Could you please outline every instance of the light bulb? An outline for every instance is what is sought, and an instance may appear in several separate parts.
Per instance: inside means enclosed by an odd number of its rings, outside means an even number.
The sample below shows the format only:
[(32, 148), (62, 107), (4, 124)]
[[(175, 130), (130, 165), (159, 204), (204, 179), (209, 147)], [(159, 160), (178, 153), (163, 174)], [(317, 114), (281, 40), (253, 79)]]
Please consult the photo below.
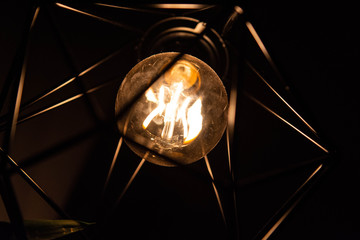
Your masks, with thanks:
[[(153, 55), (143, 60), (133, 67), (124, 79), (118, 91), (115, 107), (116, 114), (122, 113), (125, 106), (131, 102), (133, 106), (118, 118), (117, 124), (119, 131), (131, 141), (125, 141), (133, 152), (152, 163), (164, 166), (175, 166), (179, 164), (189, 164), (202, 158), (214, 148), (221, 138), (226, 127), (228, 101), (226, 92), (221, 80), (212, 68), (196, 57), (185, 54), (151, 85), (151, 81), (180, 53), (169, 52)], [(136, 101), (132, 102), (135, 97), (138, 97)], [(150, 154), (146, 153), (150, 149)]]

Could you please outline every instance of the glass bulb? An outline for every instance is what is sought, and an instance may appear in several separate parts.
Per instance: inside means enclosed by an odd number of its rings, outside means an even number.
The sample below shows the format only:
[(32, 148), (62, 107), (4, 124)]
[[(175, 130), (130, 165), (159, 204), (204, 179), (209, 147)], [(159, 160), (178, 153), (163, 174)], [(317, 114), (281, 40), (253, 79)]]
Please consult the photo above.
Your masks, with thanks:
[[(166, 166), (175, 166), (179, 164), (188, 164), (199, 160), (214, 148), (222, 136), (226, 127), (228, 99), (225, 89), (220, 79), (212, 68), (196, 57), (185, 54), (168, 70), (156, 81), (150, 85), (151, 80), (161, 72), (179, 53), (169, 52), (154, 55), (145, 59), (132, 68), (123, 81), (119, 89), (116, 100), (115, 109), (117, 115), (137, 96), (141, 94), (126, 113), (119, 117), (117, 123), (119, 131), (131, 141), (125, 141), (131, 150), (141, 157), (155, 164)], [(147, 149), (152, 150), (148, 155)], [(142, 94), (143, 89), (148, 89)]]

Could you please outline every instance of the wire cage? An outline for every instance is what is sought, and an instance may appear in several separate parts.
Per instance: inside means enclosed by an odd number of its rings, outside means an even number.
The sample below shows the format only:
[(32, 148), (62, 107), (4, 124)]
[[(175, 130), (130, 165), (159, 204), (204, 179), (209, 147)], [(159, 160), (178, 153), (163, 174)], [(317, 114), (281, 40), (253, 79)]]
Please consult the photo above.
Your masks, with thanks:
[[(149, 239), (268, 239), (290, 213), (329, 165), (331, 152), (318, 131), (309, 120), (311, 116), (293, 94), (292, 88), (282, 76), (254, 27), (240, 6), (197, 4), (153, 4), (121, 5), (113, 3), (82, 3), (63, 1), (52, 3), (38, 1), (24, 10), (24, 28), (7, 75), (2, 81), (0, 105), (1, 109), (0, 124), (2, 137), (1, 148), (1, 194), (3, 202), (4, 218), (8, 217), (16, 239), (51, 239), (34, 237), (27, 219), (74, 220), (70, 226), (61, 225), (63, 231), (56, 234), (42, 231), (53, 238), (70, 237), (86, 239), (112, 239), (116, 238)], [(190, 164), (178, 164), (174, 167), (160, 166), (139, 158), (123, 141), (135, 141), (117, 131), (117, 121), (126, 111), (115, 114), (115, 99), (125, 75), (141, 60), (160, 52), (177, 52), (180, 58), (183, 54), (193, 55), (211, 66), (223, 82), (228, 95), (228, 119), (226, 131), (215, 148), (200, 160)], [(155, 83), (161, 74), (150, 79)], [(130, 109), (136, 98), (126, 106)]]

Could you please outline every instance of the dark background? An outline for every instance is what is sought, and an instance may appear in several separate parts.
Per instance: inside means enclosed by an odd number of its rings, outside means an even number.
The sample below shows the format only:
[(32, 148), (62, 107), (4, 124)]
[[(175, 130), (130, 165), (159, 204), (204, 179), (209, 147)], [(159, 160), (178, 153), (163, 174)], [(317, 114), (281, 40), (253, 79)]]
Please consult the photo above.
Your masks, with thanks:
[(260, 22), (256, 26), (261, 35), (268, 44), (269, 52), (276, 53), (275, 60), (284, 75), (295, 84), (301, 97), (317, 120), (320, 128), (337, 150), (337, 160), (333, 167), (300, 205), (276, 235), (280, 239), (360, 239), (358, 217), (359, 213), (357, 188), (359, 171), (359, 147), (359, 98), (356, 88), (357, 75), (356, 70), (359, 53), (359, 37), (357, 31), (359, 20), (358, 16), (353, 10), (353, 6), (347, 1), (332, 4), (307, 2), (282, 4), (270, 3), (263, 5), (254, 4), (256, 10), (252, 11), (256, 16), (254, 23)]
[[(358, 90), (359, 38), (358, 29), (359, 17), (354, 3), (343, 2), (316, 4), (310, 1), (285, 3), (265, 1), (238, 2), (244, 9), (246, 16), (256, 29), (284, 78), (288, 82), (294, 94), (312, 125), (321, 132), (322, 141), (334, 152), (334, 163), (273, 235), (272, 239), (360, 239), (358, 179), (359, 171), (359, 97)], [(193, 175), (175, 170), (166, 171), (146, 163), (143, 175), (139, 175), (129, 191), (124, 207), (117, 210), (124, 217), (109, 227), (116, 230), (119, 222), (125, 226), (121, 233), (137, 231), (137, 225), (150, 235), (166, 238), (176, 231), (178, 238), (185, 237), (186, 233), (194, 233), (193, 238), (199, 237), (202, 230), (220, 228), (222, 223), (217, 208), (207, 201), (212, 193), (211, 186), (201, 183), (192, 187)], [(119, 136), (111, 129), (107, 129), (68, 149), (46, 157), (46, 161), (28, 167), (29, 173), (44, 186), (48, 193), (77, 218), (87, 221), (95, 221), (99, 215), (97, 208), (102, 185)], [(62, 19), (59, 24), (63, 31), (74, 62), (72, 68), (63, 63), (67, 61), (48, 27), (45, 14), (39, 16), (40, 26), (33, 38), (30, 55), (34, 58), (29, 63), (29, 83), (25, 85), (24, 99), (30, 99), (39, 92), (71, 76), (74, 69), (78, 71), (116, 49), (116, 45), (132, 38), (131, 34), (108, 34), (119, 29), (95, 21), (58, 11), (56, 16)], [(94, 126), (94, 121), (86, 121), (92, 114), (84, 100), (61, 111), (56, 111), (47, 117), (37, 119), (35, 123), (25, 123), (18, 128), (19, 134), (15, 143), (13, 157), (21, 162), (82, 131)], [(26, 14), (25, 4), (21, 1), (12, 1), (1, 6), (1, 20), (0, 73), (1, 81), (5, 78), (20, 41)], [(22, 209), (25, 218), (57, 218), (18, 177), (14, 176), (13, 180)], [(295, 191), (298, 182), (291, 177), (284, 176), (277, 179), (241, 190), (257, 199), (266, 196), (260, 193), (278, 182), (290, 181), (287, 187), (266, 194), (277, 197), (263, 212), (269, 211), (287, 198), (285, 193)], [(119, 70), (116, 62), (88, 76), (94, 86), (98, 78), (123, 77), (137, 58), (130, 52), (125, 52), (116, 59), (123, 65)], [(109, 204), (114, 201), (134, 169), (138, 162), (124, 160), (116, 170), (113, 182), (120, 182), (119, 186), (112, 183), (105, 203)], [(251, 197), (243, 201), (244, 217), (244, 236), (248, 238), (263, 222), (261, 210), (253, 214), (255, 219), (246, 219), (262, 202), (253, 201)], [(101, 94), (104, 100), (99, 103), (105, 117), (112, 114), (114, 97), (119, 81), (106, 90), (111, 94)], [(286, 156), (292, 147), (285, 144), (283, 148), (268, 143), (264, 135), (262, 149), (275, 148)], [(76, 86), (53, 98), (63, 99), (79, 91)], [(294, 157), (313, 153), (313, 148), (292, 153)], [(215, 231), (203, 235), (221, 238), (222, 230)], [(311, 167), (309, 172), (294, 173), (301, 181), (311, 171)], [(204, 166), (196, 163), (194, 169), (204, 173)], [(0, 208), (1, 220), (7, 220), (4, 209)], [(163, 226), (168, 234), (158, 235)], [(124, 156), (135, 156), (125, 149)], [(288, 142), (297, 141), (297, 137), (290, 137)], [(179, 183), (178, 178), (187, 178), (183, 183)], [(142, 19), (143, 15), (139, 14), (134, 19)], [(134, 236), (145, 237), (145, 232)], [(128, 21), (120, 16), (117, 20)]]

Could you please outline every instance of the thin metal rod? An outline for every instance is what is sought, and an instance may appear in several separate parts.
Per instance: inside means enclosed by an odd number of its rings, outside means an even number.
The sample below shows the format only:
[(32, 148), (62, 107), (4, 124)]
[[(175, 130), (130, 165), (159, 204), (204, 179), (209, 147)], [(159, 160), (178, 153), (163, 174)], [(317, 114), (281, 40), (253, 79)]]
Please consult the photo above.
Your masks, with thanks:
[[(268, 239), (271, 235), (279, 226), (292, 211), (297, 205), (300, 201), (305, 195), (307, 191), (303, 191), (305, 187), (309, 185), (310, 181), (316, 176), (323, 167), (323, 164), (320, 164), (315, 170), (306, 180), (290, 197), (280, 208), (269, 220), (259, 232), (256, 236), (256, 240), (260, 235), (273, 220), (277, 218), (280, 213), (284, 211), (285, 207), (287, 209), (282, 215), (275, 223), (265, 235), (260, 239), (264, 240)], [(288, 205), (293, 201), (294, 201), (290, 206)], [(300, 196), (298, 195), (302, 192)], [(295, 201), (293, 200), (297, 198)]]
[(281, 76), (280, 72), (275, 64), (262, 41), (257, 33), (255, 29), (251, 23), (247, 21), (245, 24), (251, 34), (255, 40), (260, 49), (277, 76), (281, 81), (285, 82), (283, 79), (282, 74)]
[(226, 143), (227, 147), (228, 163), (229, 173), (231, 177), (232, 180), (234, 180), (234, 176), (233, 172), (232, 167), (231, 157), (230, 144), (229, 129), (227, 127), (226, 132)]
[(244, 91), (245, 96), (246, 96), (253, 101), (273, 115), (292, 128), (302, 135), (304, 137), (314, 144), (319, 148), (325, 152), (325, 153), (329, 153), (329, 151), (324, 147), (314, 140), (297, 128), (289, 122), (280, 116), (272, 110), (258, 100), (256, 98), (245, 92)]
[(40, 9), (39, 5), (38, 7), (36, 7), (33, 19), (31, 23), (30, 30), (34, 27), (35, 23), (39, 13)]
[(51, 208), (59, 214), (59, 216), (63, 218), (70, 219), (70, 217), (65, 213), (63, 211), (46, 193), (22, 168), (19, 167), (19, 165), (4, 151), (0, 146), (0, 152), (3, 157), (11, 167), (15, 169), (16, 171), (39, 195)]
[(228, 117), (226, 133), (227, 143), (227, 151), (228, 157), (229, 173), (232, 186), (232, 193), (233, 217), (234, 231), (232, 234), (234, 239), (240, 240), (240, 230), (238, 214), (237, 201), (235, 179), (234, 166), (234, 162), (232, 161), (232, 157), (235, 159), (239, 158), (238, 149), (236, 145), (237, 139), (237, 135), (235, 134), (236, 128), (237, 109), (238, 97), (239, 79), (238, 77), (240, 69), (236, 67), (241, 64), (236, 64), (238, 60), (234, 58), (234, 66), (232, 70), (231, 86), (229, 100)]
[(224, 26), (222, 31), (221, 36), (224, 37), (228, 34), (239, 17), (239, 16), (243, 14), (244, 12), (242, 8), (238, 6), (234, 6), (234, 8), (233, 12), (228, 19)]
[(20, 106), (23, 90), (25, 78), (25, 77), (27, 62), (25, 58), (21, 71), (21, 74), (18, 86), (15, 103), (13, 113), (11, 120), (11, 124), (9, 132), (8, 141), (7, 152), (11, 152), (11, 149), (12, 143), (15, 137), (16, 127), (19, 115)]
[[(2, 111), (7, 97), (11, 91), (10, 90), (11, 86), (15, 80), (13, 79), (19, 80), (19, 78), (21, 78), (21, 74), (23, 73), (25, 58), (26, 60), (27, 51), (27, 47), (29, 39), (29, 35), (36, 21), (40, 8), (41, 7), (36, 7), (35, 11), (34, 12), (29, 20), (32, 23), (29, 23), (30, 27), (26, 26), (24, 32), (24, 33), (18, 48), (16, 54), (4, 83), (2, 91), (0, 95), (0, 111)], [(19, 75), (20, 72), (20, 76)]]
[[(18, 120), (17, 124), (20, 124), (24, 122), (39, 116), (41, 115), (57, 108), (73, 101), (79, 99), (84, 96), (85, 96), (85, 93), (80, 93), (67, 99), (52, 105), (34, 113), (30, 114), (27, 116), (23, 117)], [(104, 83), (100, 85), (86, 91), (86, 94), (90, 94), (107, 86), (111, 84), (117, 80), (112, 80), (114, 81)], [(1, 127), (0, 129), (1, 131)]]
[[(8, 94), (9, 95), (10, 101), (9, 120), (10, 126), (7, 127), (4, 137), (3, 150), (1, 149), (6, 154), (10, 152), (12, 147), (12, 143), (14, 139), (16, 130), (16, 124), (19, 114), (20, 103), (21, 101), (25, 77), (28, 55), (28, 48), (32, 30), (37, 18), (40, 9), (36, 4), (31, 4), (28, 9), (29, 10), (22, 37), (13, 62), (6, 80), (4, 86), (0, 99), (1, 111), (3, 107)], [(9, 176), (4, 174), (7, 158), (4, 156), (0, 156), (0, 193), (6, 209), (9, 218), (14, 230), (15, 237), (19, 240), (27, 240), (22, 214)]]
[(103, 193), (102, 195), (104, 196), (109, 183), (109, 181), (111, 177), (116, 161), (118, 157), (119, 152), (123, 142), (123, 137), (120, 137), (113, 157), (112, 162), (109, 169), (105, 183), (103, 189)]
[(206, 6), (193, 10), (183, 13), (182, 16), (185, 16), (190, 15), (196, 13), (197, 13), (208, 10), (209, 9), (217, 7), (217, 5), (209, 5), (207, 6)]
[(143, 8), (137, 8), (129, 7), (114, 5), (107, 4), (101, 3), (93, 3), (96, 5), (106, 7), (119, 9), (136, 12), (143, 13), (153, 14), (160, 15), (173, 16), (175, 15), (167, 12), (165, 12), (155, 11)]
[(116, 26), (129, 31), (139, 34), (143, 34), (144, 32), (143, 30), (121, 23), (111, 20), (101, 17), (95, 15), (84, 11), (79, 10), (69, 6), (59, 3), (55, 3), (57, 6), (68, 10), (82, 14), (103, 22), (111, 24), (111, 25)]
[[(160, 153), (156, 152), (148, 147), (142, 144), (141, 143), (141, 138), (137, 139), (133, 139), (128, 137), (124, 135), (120, 132), (120, 134), (122, 134), (124, 140), (130, 143), (143, 148), (150, 154), (156, 155), (173, 164), (180, 168), (185, 170), (192, 176), (205, 183), (211, 182), (213, 181), (209, 175), (210, 174), (203, 174), (202, 172), (196, 171), (187, 164), (185, 164), (179, 160), (173, 159)], [(224, 188), (226, 187), (220, 182), (216, 182), (217, 185)]]
[(57, 86), (49, 90), (32, 100), (22, 106), (21, 107), (21, 111), (22, 111), (28, 108), (43, 99), (63, 88), (68, 85), (74, 81), (79, 77), (81, 77), (100, 66), (101, 65), (111, 59), (115, 56), (122, 52), (126, 46), (112, 53), (98, 61), (94, 64), (84, 70), (79, 74), (77, 76), (73, 77)]
[(146, 152), (144, 156), (138, 165), (134, 172), (129, 180), (121, 193), (118, 198), (114, 206), (114, 209), (117, 206), (123, 197), (134, 180), (141, 168), (145, 162), (147, 157), (149, 153), (150, 152)]
[(222, 218), (226, 227), (227, 227), (227, 223), (223, 208), (223, 207), (218, 191), (216, 186), (214, 182), (214, 178), (209, 161), (207, 155), (205, 155), (204, 158), (207, 169), (212, 180), (212, 184), (216, 198), (218, 203), (219, 209), (221, 213)]
[(229, 126), (226, 130), (227, 149), (228, 159), (229, 170), (229, 174), (231, 178), (232, 184), (232, 192), (233, 208), (235, 221), (236, 239), (239, 239), (240, 237), (239, 221), (238, 216), (237, 199), (235, 185), (235, 181), (234, 172), (232, 167), (231, 154), (231, 146), (230, 148), (231, 143), (229, 133)]
[(56, 87), (45, 93), (33, 100), (28, 103), (24, 104), (21, 108), (22, 111), (26, 109), (43, 99), (59, 90), (73, 82), (76, 78), (77, 77), (72, 77), (72, 78), (64, 82)]
[[(70, 84), (74, 81), (79, 77), (81, 77), (85, 75), (89, 72), (95, 69), (100, 66), (107, 61), (119, 54), (132, 44), (133, 43), (127, 43), (119, 49), (111, 54), (110, 54), (84, 70), (81, 73), (74, 77), (47, 91), (34, 98), (26, 103), (22, 104), (20, 107), (20, 112), (21, 112), (27, 109), (36, 103), (54, 93), (60, 90)], [(8, 116), (4, 115), (5, 116), (0, 117), (0, 123), (2, 123), (6, 120)], [(3, 127), (0, 127), (0, 132), (2, 128)]]
[(7, 130), (5, 136), (5, 141), (3, 146), (6, 151), (9, 152), (11, 151), (11, 144), (15, 136), (16, 128), (16, 124), (19, 116), (20, 106), (23, 90), (24, 84), (27, 65), (28, 55), (28, 46), (31, 32), (36, 21), (38, 14), (40, 10), (40, 7), (35, 7), (32, 15), (29, 28), (26, 28), (25, 34), (23, 37), (22, 42), (20, 47), (19, 58), (19, 62), (14, 63), (17, 67), (21, 66), (21, 69), (16, 69), (15, 71), (20, 71), (19, 79), (17, 79), (17, 74), (15, 73), (8, 77), (14, 79), (12, 80), (16, 83), (14, 87), (15, 94), (11, 97), (12, 112), (9, 117), (10, 126)]
[[(78, 72), (76, 65), (74, 62), (70, 52), (67, 46), (66, 45), (65, 40), (58, 26), (57, 25), (56, 20), (54, 16), (54, 14), (48, 6), (46, 13), (54, 34), (58, 43), (58, 45), (61, 50), (70, 69), (72, 73), (72, 74), (76, 75)], [(95, 99), (91, 99), (86, 92), (86, 88), (82, 80), (81, 76), (78, 76), (76, 82), (81, 92), (85, 94), (84, 97), (88, 110), (90, 114), (93, 118), (96, 123), (100, 122), (101, 120), (100, 116), (104, 115), (103, 114), (102, 110), (98, 105), (97, 101)]]
[(246, 62), (247, 64), (254, 73), (266, 84), (268, 88), (270, 88), (273, 93), (292, 111), (312, 132), (316, 135), (317, 135), (317, 133), (314, 128), (312, 128), (310, 124), (302, 117), (301, 116), (281, 95), (275, 90), (253, 66), (248, 62)]
[(2, 111), (5, 100), (7, 94), (8, 94), (11, 84), (13, 76), (14, 75), (20, 70), (17, 69), (19, 65), (23, 64), (24, 58), (25, 60), (26, 51), (26, 47), (28, 43), (29, 35), (28, 37), (29, 34), (32, 30), (34, 26), (40, 10), (40, 6), (37, 6), (33, 14), (31, 21), (30, 27), (25, 30), (26, 33), (22, 40), (21, 46), (19, 48), (14, 61), (11, 67), (11, 69), (3, 87), (3, 89), (0, 98), (0, 111), (1, 109)]
[[(83, 141), (100, 132), (104, 129), (103, 126), (95, 126), (95, 127), (70, 137), (53, 146), (46, 149), (46, 150), (32, 156), (23, 160), (19, 164), (19, 168), (20, 166), (23, 170), (45, 159), (57, 154), (57, 153), (82, 142)], [(9, 168), (6, 172), (5, 174), (13, 174), (16, 170), (12, 168)]]
[(237, 99), (237, 83), (233, 81), (233, 83), (230, 91), (230, 95), (228, 113), (228, 119), (227, 134), (229, 139), (228, 142), (231, 143), (232, 143), (234, 139), (235, 123), (236, 117)]
[(323, 156), (314, 158), (304, 161), (302, 161), (298, 163), (288, 165), (284, 167), (275, 169), (271, 171), (269, 171), (262, 173), (249, 177), (237, 180), (237, 187), (241, 187), (250, 185), (251, 184), (259, 184), (257, 183), (262, 182), (266, 181), (271, 178), (279, 177), (286, 174), (290, 174), (295, 171), (299, 171), (299, 169), (302, 169), (309, 168), (309, 164), (310, 165), (318, 164), (324, 162), (324, 160), (328, 159), (328, 158), (327, 154)]
[(279, 226), (292, 211), (301, 200), (303, 197), (302, 195), (300, 198), (295, 201), (293, 205), (291, 205), (288, 209), (281, 217), (266, 234), (262, 239), (263, 240), (267, 240), (272, 234)]

